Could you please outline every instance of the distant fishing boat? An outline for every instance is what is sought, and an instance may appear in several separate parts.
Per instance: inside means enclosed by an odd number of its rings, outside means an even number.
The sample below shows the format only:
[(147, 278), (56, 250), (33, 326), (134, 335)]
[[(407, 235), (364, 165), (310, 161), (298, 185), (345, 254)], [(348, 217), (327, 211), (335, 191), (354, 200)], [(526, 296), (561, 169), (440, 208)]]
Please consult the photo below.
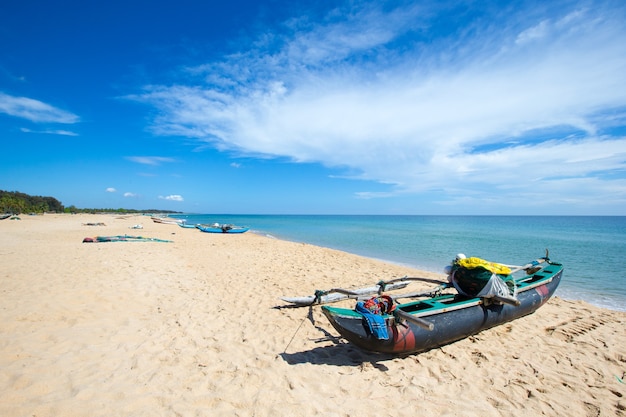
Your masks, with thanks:
[(175, 224), (173, 225), (179, 224), (183, 221), (182, 220), (170, 218), (168, 217), (156, 217), (154, 216), (150, 218), (156, 223), (165, 224)]
[(215, 223), (211, 225), (197, 225), (197, 228), (203, 232), (212, 233), (229, 233), (231, 234), (244, 233), (248, 231), (250, 227), (237, 226), (230, 224), (223, 224)]
[(186, 220), (181, 220), (181, 221), (177, 223), (179, 227), (193, 229), (197, 228), (198, 225), (196, 224), (188, 224), (187, 225)]
[[(534, 312), (548, 301), (559, 285), (564, 269), (561, 264), (550, 261), (547, 256), (517, 269), (526, 271), (526, 276), (512, 279), (515, 288), (514, 296), (467, 295), (462, 293), (450, 294), (440, 294), (433, 297), (396, 305), (393, 299), (386, 295), (375, 297), (364, 302), (358, 302), (355, 309), (340, 308), (322, 305), (322, 311), (341, 336), (358, 347), (369, 351), (396, 354), (418, 353), (462, 339), (486, 329), (511, 321)], [(463, 277), (453, 285), (462, 291), (471, 290), (472, 286), (469, 269), (458, 273)]]

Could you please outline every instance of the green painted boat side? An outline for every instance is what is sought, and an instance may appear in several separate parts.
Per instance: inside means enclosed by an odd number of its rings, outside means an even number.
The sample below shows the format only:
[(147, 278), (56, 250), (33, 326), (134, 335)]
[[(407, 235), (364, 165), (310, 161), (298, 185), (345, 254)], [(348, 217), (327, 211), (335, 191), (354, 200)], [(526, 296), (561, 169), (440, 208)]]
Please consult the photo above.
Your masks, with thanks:
[[(389, 336), (388, 340), (377, 339), (370, 333), (362, 315), (355, 310), (322, 305), (322, 311), (342, 337), (362, 349), (375, 352), (399, 354), (408, 354), (426, 351), (462, 339), (486, 329), (511, 321), (534, 312), (546, 302), (554, 293), (560, 282), (564, 268), (560, 263), (548, 262), (543, 268), (532, 274), (516, 279), (519, 306), (494, 302), (488, 299), (464, 296), (457, 294), (446, 294), (432, 298), (396, 305), (397, 315), (384, 315)], [(423, 327), (424, 323), (432, 324), (432, 331)]]
[(235, 226), (229, 225), (211, 226), (201, 225), (196, 226), (200, 231), (210, 233), (217, 233), (238, 234), (248, 232), (249, 228), (247, 227)]

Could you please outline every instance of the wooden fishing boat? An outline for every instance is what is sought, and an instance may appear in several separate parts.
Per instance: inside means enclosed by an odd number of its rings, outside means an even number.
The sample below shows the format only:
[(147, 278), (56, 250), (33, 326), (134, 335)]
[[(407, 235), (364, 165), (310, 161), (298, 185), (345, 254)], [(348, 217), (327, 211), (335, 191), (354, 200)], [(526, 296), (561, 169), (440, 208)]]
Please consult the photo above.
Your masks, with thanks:
[(197, 228), (203, 232), (212, 233), (228, 233), (232, 234), (243, 233), (247, 232), (250, 229), (247, 227), (237, 226), (230, 224), (220, 224), (216, 223), (211, 225), (197, 225)]
[(564, 269), (562, 265), (551, 261), (546, 257), (541, 260), (542, 268), (535, 267), (540, 262), (535, 261), (527, 266), (535, 266), (533, 269), (524, 268), (528, 271), (523, 277), (514, 279), (517, 288), (515, 300), (468, 296), (460, 294), (445, 294), (426, 299), (395, 305), (393, 312), (381, 314), (382, 320), (378, 319), (388, 339), (380, 338), (380, 334), (368, 321), (367, 315), (352, 309), (322, 306), (323, 312), (333, 326), (344, 339), (365, 350), (376, 352), (398, 354), (407, 354), (421, 352), (460, 340), (483, 330), (508, 322), (532, 313), (548, 301), (559, 285)]
[(182, 220), (166, 217), (153, 217), (155, 216), (151, 217), (151, 218), (153, 222), (163, 224), (175, 224), (173, 225), (179, 224), (183, 221)]
[(198, 225), (196, 224), (187, 224), (184, 220), (178, 223), (177, 224), (182, 228), (196, 229)]

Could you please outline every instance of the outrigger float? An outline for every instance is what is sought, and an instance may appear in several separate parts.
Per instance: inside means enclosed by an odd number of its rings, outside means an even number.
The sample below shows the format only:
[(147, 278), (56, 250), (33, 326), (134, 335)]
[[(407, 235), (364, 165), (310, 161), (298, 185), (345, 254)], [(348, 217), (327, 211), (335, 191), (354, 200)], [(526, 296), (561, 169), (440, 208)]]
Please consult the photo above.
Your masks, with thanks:
[[(379, 281), (376, 285), (367, 287), (352, 289), (335, 288), (328, 290), (316, 290), (314, 295), (293, 297), (281, 297), (282, 300), (300, 307), (313, 305), (333, 303), (348, 299), (362, 299), (375, 294), (381, 295), (383, 292), (402, 289), (408, 286), (410, 282), (415, 280), (433, 282), (439, 281), (421, 278), (403, 277), (386, 281)], [(417, 293), (410, 295), (418, 295)]]
[[(351, 343), (367, 351), (395, 354), (409, 354), (422, 352), (457, 341), (484, 330), (516, 319), (534, 312), (551, 298), (560, 283), (564, 268), (560, 263), (550, 261), (546, 250), (546, 256), (519, 267), (488, 262), (478, 258), (457, 257), (448, 268), (448, 282), (440, 282), (440, 286), (434, 290), (400, 296), (392, 296), (379, 294), (365, 301), (358, 301), (354, 309), (322, 305), (322, 311), (341, 336)], [(397, 304), (396, 299), (421, 296), (420, 300)], [(441, 288), (456, 288), (457, 293), (442, 293)], [(512, 275), (523, 271), (524, 275), (516, 278)]]

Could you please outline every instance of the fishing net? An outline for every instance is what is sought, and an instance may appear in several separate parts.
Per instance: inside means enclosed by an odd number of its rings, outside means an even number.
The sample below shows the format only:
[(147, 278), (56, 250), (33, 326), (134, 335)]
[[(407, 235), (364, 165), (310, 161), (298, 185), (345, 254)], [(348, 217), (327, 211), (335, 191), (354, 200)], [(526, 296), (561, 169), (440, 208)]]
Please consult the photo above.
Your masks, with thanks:
[(491, 297), (495, 296), (510, 297), (516, 297), (517, 287), (514, 279), (510, 273), (510, 269), (503, 265), (483, 260), (479, 258), (466, 258), (464, 259), (457, 259), (453, 262), (450, 280), (459, 293), (472, 297)]

